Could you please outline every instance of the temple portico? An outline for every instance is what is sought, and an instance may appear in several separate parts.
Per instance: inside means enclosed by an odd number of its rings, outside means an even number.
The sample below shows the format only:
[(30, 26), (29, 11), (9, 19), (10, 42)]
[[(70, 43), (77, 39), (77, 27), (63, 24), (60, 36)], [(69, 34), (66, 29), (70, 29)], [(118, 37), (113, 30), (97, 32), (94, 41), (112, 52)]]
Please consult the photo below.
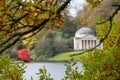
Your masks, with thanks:
[[(95, 46), (99, 44), (99, 40), (96, 39), (95, 34), (95, 33), (92, 29), (88, 28), (83, 28), (79, 29), (75, 34), (74, 41), (74, 50), (82, 50), (94, 48)], [(96, 48), (102, 50), (103, 48), (102, 44), (101, 44)]]

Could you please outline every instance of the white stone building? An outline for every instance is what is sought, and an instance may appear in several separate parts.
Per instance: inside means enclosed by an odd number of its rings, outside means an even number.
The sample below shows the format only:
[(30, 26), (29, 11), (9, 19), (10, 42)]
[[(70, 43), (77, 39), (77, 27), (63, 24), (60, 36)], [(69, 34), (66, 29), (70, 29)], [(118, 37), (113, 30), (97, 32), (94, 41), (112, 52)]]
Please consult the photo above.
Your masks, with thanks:
[[(74, 50), (82, 50), (94, 48), (98, 43), (99, 45), (99, 40), (96, 39), (96, 34), (91, 28), (83, 27), (84, 28), (80, 28), (80, 29), (76, 31), (74, 39)], [(100, 45), (96, 48), (102, 50), (103, 48), (103, 44)]]

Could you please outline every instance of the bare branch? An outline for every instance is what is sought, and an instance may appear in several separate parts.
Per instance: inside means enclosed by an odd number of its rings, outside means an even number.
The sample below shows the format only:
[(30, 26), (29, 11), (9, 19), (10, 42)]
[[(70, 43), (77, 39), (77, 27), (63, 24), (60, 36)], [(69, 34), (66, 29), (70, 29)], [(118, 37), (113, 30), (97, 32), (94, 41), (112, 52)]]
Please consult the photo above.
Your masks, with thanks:
[(98, 24), (102, 24), (108, 21), (116, 15), (120, 9), (120, 6), (115, 6), (115, 5), (113, 6), (118, 7), (112, 15), (107, 19), (99, 23), (95, 23)]

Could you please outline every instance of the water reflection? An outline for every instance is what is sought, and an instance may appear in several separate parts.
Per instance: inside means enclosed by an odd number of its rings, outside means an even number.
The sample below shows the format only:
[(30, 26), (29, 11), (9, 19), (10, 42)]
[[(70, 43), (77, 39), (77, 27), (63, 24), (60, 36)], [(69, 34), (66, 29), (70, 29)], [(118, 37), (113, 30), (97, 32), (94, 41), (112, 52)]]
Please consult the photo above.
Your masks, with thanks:
[[(66, 66), (64, 66), (64, 62), (40, 62), (36, 63), (26, 63), (27, 68), (26, 69), (26, 73), (24, 74), (25, 80), (30, 80), (31, 75), (33, 78), (33, 80), (39, 80), (38, 74), (37, 76), (36, 74), (41, 67), (42, 69), (44, 65), (45, 67), (46, 68), (48, 73), (50, 73), (52, 78), (54, 78), (54, 80), (61, 80), (65, 75)], [(79, 66), (79, 71), (83, 70), (82, 69), (82, 67), (81, 63), (78, 63), (77, 66)]]

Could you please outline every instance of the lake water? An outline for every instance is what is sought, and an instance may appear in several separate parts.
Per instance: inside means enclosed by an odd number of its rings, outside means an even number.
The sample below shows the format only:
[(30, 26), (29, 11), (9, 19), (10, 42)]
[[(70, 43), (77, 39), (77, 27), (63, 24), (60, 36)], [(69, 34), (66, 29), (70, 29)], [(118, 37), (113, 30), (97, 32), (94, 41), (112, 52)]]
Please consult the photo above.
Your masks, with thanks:
[[(64, 62), (38, 62), (34, 63), (26, 63), (25, 65), (27, 66), (26, 71), (26, 73), (24, 75), (25, 80), (30, 80), (31, 75), (33, 78), (33, 80), (39, 80), (39, 79), (38, 75), (35, 74), (39, 72), (38, 71), (41, 67), (42, 69), (44, 65), (45, 67), (46, 68), (48, 73), (50, 73), (52, 78), (54, 78), (54, 80), (61, 80), (65, 75), (66, 66), (64, 66)], [(77, 64), (78, 68), (79, 66), (78, 70), (81, 71), (82, 71), (82, 65), (79, 61)]]

